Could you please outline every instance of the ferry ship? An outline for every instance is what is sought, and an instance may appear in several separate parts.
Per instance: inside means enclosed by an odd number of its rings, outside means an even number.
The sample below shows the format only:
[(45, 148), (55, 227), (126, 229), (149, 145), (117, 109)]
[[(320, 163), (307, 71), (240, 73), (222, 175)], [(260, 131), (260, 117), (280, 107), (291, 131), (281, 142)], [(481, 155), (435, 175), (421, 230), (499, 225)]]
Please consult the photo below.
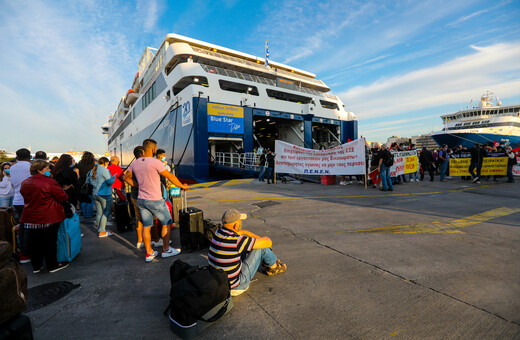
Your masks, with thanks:
[(180, 178), (201, 182), (217, 178), (222, 175), (222, 168), (237, 173), (255, 169), (256, 149), (274, 149), (274, 144), (277, 139), (308, 148), (332, 147), (357, 139), (358, 130), (357, 117), (351, 112), (347, 112), (345, 106), (315, 74), (266, 59), (175, 34), (168, 34), (159, 49), (146, 48), (139, 62), (139, 68), (132, 85), (102, 129), (103, 133), (108, 135), (108, 153), (119, 157), (122, 164), (127, 165), (132, 161), (134, 146), (142, 145), (143, 139), (152, 138), (158, 142), (158, 147), (166, 150), (167, 158), (175, 167), (176, 175)]
[[(481, 96), (480, 103), (475, 106), (471, 103), (466, 110), (461, 110), (456, 113), (448, 114), (441, 116), (444, 126), (442, 130), (431, 134), (431, 136), (439, 146), (446, 144), (450, 147), (461, 146), (468, 148), (474, 147), (474, 143), (484, 144), (489, 143), (493, 144), (496, 142), (516, 148), (520, 146), (520, 105), (507, 106), (503, 106), (499, 99), (492, 93), (488, 91)], [(494, 97), (495, 103), (492, 102)]]

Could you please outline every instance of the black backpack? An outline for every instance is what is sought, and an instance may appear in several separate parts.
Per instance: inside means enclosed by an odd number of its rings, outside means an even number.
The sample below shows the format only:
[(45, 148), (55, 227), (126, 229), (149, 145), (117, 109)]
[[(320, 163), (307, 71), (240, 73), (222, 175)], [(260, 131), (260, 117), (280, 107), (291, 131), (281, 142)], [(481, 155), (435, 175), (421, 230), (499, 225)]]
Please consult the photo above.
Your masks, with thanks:
[(391, 167), (394, 163), (394, 156), (390, 151), (386, 150), (384, 150), (383, 153), (383, 164), (388, 167)]
[(164, 312), (165, 316), (170, 311), (169, 315), (172, 320), (181, 325), (186, 326), (191, 326), (200, 320), (208, 322), (212, 322), (217, 320), (226, 313), (228, 305), (226, 304), (209, 319), (203, 319), (202, 317), (216, 306), (229, 299), (230, 295), (229, 283), (227, 274), (223, 271), (210, 266), (198, 267), (200, 266), (192, 266), (181, 260), (176, 260), (170, 267), (171, 290), (170, 291), (170, 304)]

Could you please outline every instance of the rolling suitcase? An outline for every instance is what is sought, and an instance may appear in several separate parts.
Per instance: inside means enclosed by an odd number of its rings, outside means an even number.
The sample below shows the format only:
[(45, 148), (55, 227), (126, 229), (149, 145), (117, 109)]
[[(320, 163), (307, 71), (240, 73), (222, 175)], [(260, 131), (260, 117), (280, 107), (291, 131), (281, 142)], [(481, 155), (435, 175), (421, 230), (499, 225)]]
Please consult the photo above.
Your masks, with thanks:
[(185, 251), (191, 252), (203, 249), (205, 244), (204, 240), (203, 213), (200, 209), (192, 207), (187, 207), (187, 192), (184, 190), (184, 198), (181, 192), (181, 209), (179, 212), (179, 220), (181, 248)]
[(32, 340), (33, 336), (31, 324), (30, 320), (28, 316), (21, 314), (16, 315), (16, 316), (2, 324), (0, 324), (0, 339)]
[(120, 233), (132, 230), (132, 224), (130, 215), (130, 211), (128, 201), (120, 201), (115, 204), (115, 213), (116, 225), (118, 233)]
[(57, 247), (57, 253), (56, 257), (58, 262), (70, 262), (80, 253), (81, 249), (81, 232), (79, 216), (75, 213), (72, 217), (64, 220), (60, 225), (58, 230)]

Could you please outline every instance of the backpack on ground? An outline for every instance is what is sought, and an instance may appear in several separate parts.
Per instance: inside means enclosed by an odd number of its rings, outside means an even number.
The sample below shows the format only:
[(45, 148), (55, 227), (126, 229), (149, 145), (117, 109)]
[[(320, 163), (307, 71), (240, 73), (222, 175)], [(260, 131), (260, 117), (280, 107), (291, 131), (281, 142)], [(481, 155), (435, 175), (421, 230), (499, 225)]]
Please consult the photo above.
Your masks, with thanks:
[(205, 219), (203, 224), (204, 226), (204, 235), (207, 241), (208, 241), (208, 245), (211, 244), (213, 237), (218, 229), (222, 226), (221, 223), (217, 223), (212, 221), (209, 219)]
[(394, 156), (390, 151), (386, 150), (383, 153), (383, 164), (387, 167), (391, 167), (394, 163)]
[(170, 302), (164, 314), (169, 316), (171, 329), (178, 336), (185, 339), (194, 337), (212, 323), (217, 320), (229, 311), (233, 306), (231, 298), (228, 278), (225, 272), (210, 266), (199, 267), (190, 265), (182, 260), (176, 260), (170, 267), (171, 290), (170, 291)]
[(18, 263), (11, 256), (13, 252), (11, 243), (0, 241), (0, 324), (1, 324), (27, 309), (27, 299), (28, 295), (27, 286), (27, 276)]

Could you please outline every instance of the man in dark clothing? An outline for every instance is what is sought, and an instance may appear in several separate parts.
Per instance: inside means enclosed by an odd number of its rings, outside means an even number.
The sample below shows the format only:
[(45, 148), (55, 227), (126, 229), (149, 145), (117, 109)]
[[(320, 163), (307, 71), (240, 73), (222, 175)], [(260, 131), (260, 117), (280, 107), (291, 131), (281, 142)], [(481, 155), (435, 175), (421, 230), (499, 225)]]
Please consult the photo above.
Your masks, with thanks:
[(270, 184), (270, 179), (274, 184), (274, 174), (275, 158), (275, 154), (270, 150), (269, 149), (266, 158), (266, 160), (268, 165), (267, 172), (267, 184)]
[(259, 176), (258, 180), (262, 182), (264, 182), (264, 178), (266, 161), (266, 154), (265, 150), (263, 150), (259, 158)]
[[(485, 148), (481, 147), (482, 146), (478, 143), (474, 143), (474, 148), (470, 149), (471, 157), (471, 162), (468, 171), (471, 175), (473, 179), (473, 183), (480, 183), (481, 171), (482, 166), (483, 162), (483, 158), (487, 156), (487, 152)], [(474, 171), (475, 167), (477, 170), (477, 174), (475, 175)]]
[(426, 146), (424, 146), (421, 152), (419, 157), (419, 161), (421, 165), (423, 171), (421, 173), (421, 181), (423, 181), (425, 172), (428, 171), (430, 175), (430, 181), (434, 181), (434, 170), (432, 165), (433, 163), (433, 157), (432, 153), (428, 150)]

